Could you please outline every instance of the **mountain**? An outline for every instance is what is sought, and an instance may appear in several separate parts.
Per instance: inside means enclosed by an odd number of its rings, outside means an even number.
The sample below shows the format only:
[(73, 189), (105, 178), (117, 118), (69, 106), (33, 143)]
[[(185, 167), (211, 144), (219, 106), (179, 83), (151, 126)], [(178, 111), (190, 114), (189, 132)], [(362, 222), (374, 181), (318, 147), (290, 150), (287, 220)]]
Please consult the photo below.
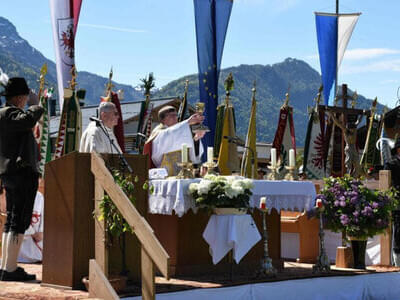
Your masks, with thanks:
[[(237, 134), (242, 137), (246, 136), (250, 113), (251, 99), (253, 83), (256, 80), (257, 118), (257, 140), (261, 142), (273, 142), (280, 108), (284, 101), (286, 91), (290, 91), (290, 104), (293, 108), (296, 139), (296, 145), (304, 146), (308, 117), (308, 106), (314, 105), (313, 101), (316, 97), (321, 81), (319, 73), (303, 61), (287, 57), (285, 61), (271, 65), (242, 65), (221, 70), (219, 85), (219, 103), (223, 101), (225, 92), (223, 87), (223, 83), (228, 74), (232, 73), (235, 81), (234, 89), (231, 93), (231, 97), (235, 110), (237, 129)], [(192, 104), (199, 100), (198, 83), (197, 73), (171, 82), (162, 88), (155, 96), (162, 97), (178, 95), (183, 93), (185, 80), (189, 80), (188, 93), (188, 100)], [(356, 108), (369, 109), (372, 102), (359, 94)], [(378, 111), (384, 109), (382, 105), (378, 104)], [(349, 95), (354, 93), (349, 89)]]
[[(24, 76), (27, 80), (30, 87), (38, 91), (38, 79), (40, 70), (43, 64), (47, 62), (48, 72), (45, 79), (49, 86), (53, 86), (57, 90), (56, 68), (55, 63), (43, 56), (39, 51), (34, 48), (24, 39), (20, 37), (14, 25), (5, 18), (0, 17), (0, 66), (10, 77), (17, 76)], [(108, 78), (103, 77), (87, 72), (82, 71), (77, 74), (78, 87), (86, 90), (85, 105), (94, 105), (98, 103), (100, 98), (104, 93), (105, 88)], [(113, 82), (115, 90), (123, 89), (125, 93), (125, 99), (130, 101), (142, 99), (144, 94), (139, 91), (135, 90), (132, 86)]]
[[(304, 143), (308, 119), (307, 106), (313, 105), (313, 100), (316, 96), (321, 80), (319, 73), (303, 61), (289, 57), (285, 61), (271, 65), (242, 65), (221, 70), (219, 89), (219, 103), (223, 102), (225, 93), (223, 87), (223, 82), (231, 71), (235, 81), (235, 87), (231, 94), (231, 98), (235, 108), (237, 134), (242, 137), (246, 136), (251, 104), (251, 90), (255, 80), (257, 84), (257, 140), (261, 142), (272, 142), (275, 134), (279, 110), (284, 101), (285, 95), (289, 87), (290, 95), (290, 103), (293, 107), (296, 139), (296, 143), (301, 147)], [(56, 71), (55, 64), (46, 58), (25, 40), (19, 36), (14, 25), (4, 18), (0, 17), (0, 67), (10, 76), (24, 75), (31, 87), (38, 89), (38, 81), (39, 71), (44, 62), (48, 64), (48, 72), (46, 79), (50, 86), (56, 87)], [(162, 97), (173, 97), (183, 94), (185, 81), (189, 79), (188, 96), (189, 101), (192, 105), (199, 100), (198, 83), (197, 73), (179, 78), (169, 83), (159, 90), (153, 89), (153, 98)], [(78, 75), (79, 88), (87, 89), (85, 105), (94, 105), (98, 103), (99, 97), (103, 95), (107, 78), (87, 72), (81, 71)], [(143, 91), (139, 88), (113, 82), (116, 90), (122, 88), (125, 92), (125, 99), (129, 101), (143, 99)], [(357, 107), (369, 109), (371, 105), (371, 100), (359, 95)], [(378, 104), (378, 111), (382, 110), (382, 106)]]

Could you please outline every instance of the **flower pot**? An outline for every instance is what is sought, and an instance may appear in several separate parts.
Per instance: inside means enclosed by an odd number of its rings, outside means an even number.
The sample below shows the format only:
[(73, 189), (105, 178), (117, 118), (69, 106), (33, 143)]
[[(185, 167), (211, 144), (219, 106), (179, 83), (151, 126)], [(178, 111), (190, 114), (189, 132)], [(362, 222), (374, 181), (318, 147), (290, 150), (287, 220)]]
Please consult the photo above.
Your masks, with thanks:
[(353, 256), (354, 264), (354, 268), (357, 269), (366, 269), (365, 261), (365, 257), (367, 242), (367, 240), (351, 240), (351, 245)]
[(245, 208), (214, 208), (214, 213), (217, 215), (243, 215), (247, 213), (247, 209)]

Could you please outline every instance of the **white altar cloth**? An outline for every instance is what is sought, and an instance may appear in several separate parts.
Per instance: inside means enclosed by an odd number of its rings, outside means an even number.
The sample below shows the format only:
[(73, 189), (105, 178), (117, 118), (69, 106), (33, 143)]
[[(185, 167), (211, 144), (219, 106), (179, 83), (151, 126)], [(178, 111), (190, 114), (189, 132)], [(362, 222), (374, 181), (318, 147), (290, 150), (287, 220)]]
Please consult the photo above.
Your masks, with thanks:
[[(253, 180), (254, 186), (252, 190), (253, 194), (250, 200), (250, 207), (258, 207), (260, 199), (263, 195), (267, 197), (266, 205), (270, 212), (273, 207), (279, 212), (281, 210), (291, 210), (306, 211), (311, 209), (315, 204), (316, 193), (314, 184), (309, 181), (281, 181)], [(150, 184), (154, 189), (153, 193), (149, 195), (149, 212), (153, 214), (161, 214), (172, 215), (173, 212), (180, 217), (191, 208), (196, 214), (197, 210), (194, 200), (188, 193), (188, 187), (190, 183), (199, 182), (201, 179), (168, 179), (166, 180), (151, 180)]]
[(246, 214), (247, 215), (212, 215), (203, 233), (203, 237), (210, 246), (210, 253), (214, 264), (216, 264), (233, 248), (233, 256), (237, 264), (243, 257), (261, 238), (253, 219), (250, 215)]

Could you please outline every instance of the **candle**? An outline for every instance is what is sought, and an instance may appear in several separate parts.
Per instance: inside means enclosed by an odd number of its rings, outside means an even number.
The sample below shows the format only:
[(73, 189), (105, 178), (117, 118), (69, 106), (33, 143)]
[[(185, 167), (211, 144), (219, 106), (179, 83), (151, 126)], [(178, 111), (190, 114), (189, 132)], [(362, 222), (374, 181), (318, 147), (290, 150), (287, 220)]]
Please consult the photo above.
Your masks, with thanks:
[(295, 167), (295, 154), (294, 149), (290, 149), (289, 152), (289, 167)]
[(260, 200), (260, 209), (264, 209), (265, 211), (266, 207), (266, 197), (261, 197)]
[(187, 163), (188, 161), (188, 151), (187, 144), (182, 144), (181, 157), (182, 164), (183, 163)]
[(213, 161), (214, 152), (213, 147), (208, 147), (207, 150), (207, 161), (208, 163), (212, 163)]
[(316, 207), (320, 209), (323, 208), (323, 203), (321, 199), (317, 199), (316, 203)]
[(271, 148), (271, 153), (270, 151), (271, 157), (271, 165), (272, 167), (276, 167), (276, 158), (277, 160), (276, 153), (276, 148)]

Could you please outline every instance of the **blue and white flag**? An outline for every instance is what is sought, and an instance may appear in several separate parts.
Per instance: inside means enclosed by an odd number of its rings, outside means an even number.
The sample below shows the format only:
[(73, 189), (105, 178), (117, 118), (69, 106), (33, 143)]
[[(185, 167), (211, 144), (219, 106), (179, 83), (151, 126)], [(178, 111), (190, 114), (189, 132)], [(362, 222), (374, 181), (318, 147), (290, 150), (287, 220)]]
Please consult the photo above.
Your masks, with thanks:
[(316, 24), (318, 44), (322, 81), (324, 88), (324, 101), (325, 105), (332, 104), (333, 98), (330, 101), (330, 95), (333, 83), (334, 83), (346, 49), (355, 26), (360, 15), (360, 13), (350, 14), (338, 14), (320, 13), (316, 13)]
[(210, 130), (203, 139), (203, 143), (206, 149), (207, 146), (214, 147), (214, 141), (216, 122), (218, 99), (218, 82), (225, 39), (226, 34), (232, 8), (233, 0), (194, 0), (194, 5), (196, 32), (198, 67), (199, 89), (200, 101), (205, 103), (205, 110), (204, 114), (205, 118), (204, 123)]

